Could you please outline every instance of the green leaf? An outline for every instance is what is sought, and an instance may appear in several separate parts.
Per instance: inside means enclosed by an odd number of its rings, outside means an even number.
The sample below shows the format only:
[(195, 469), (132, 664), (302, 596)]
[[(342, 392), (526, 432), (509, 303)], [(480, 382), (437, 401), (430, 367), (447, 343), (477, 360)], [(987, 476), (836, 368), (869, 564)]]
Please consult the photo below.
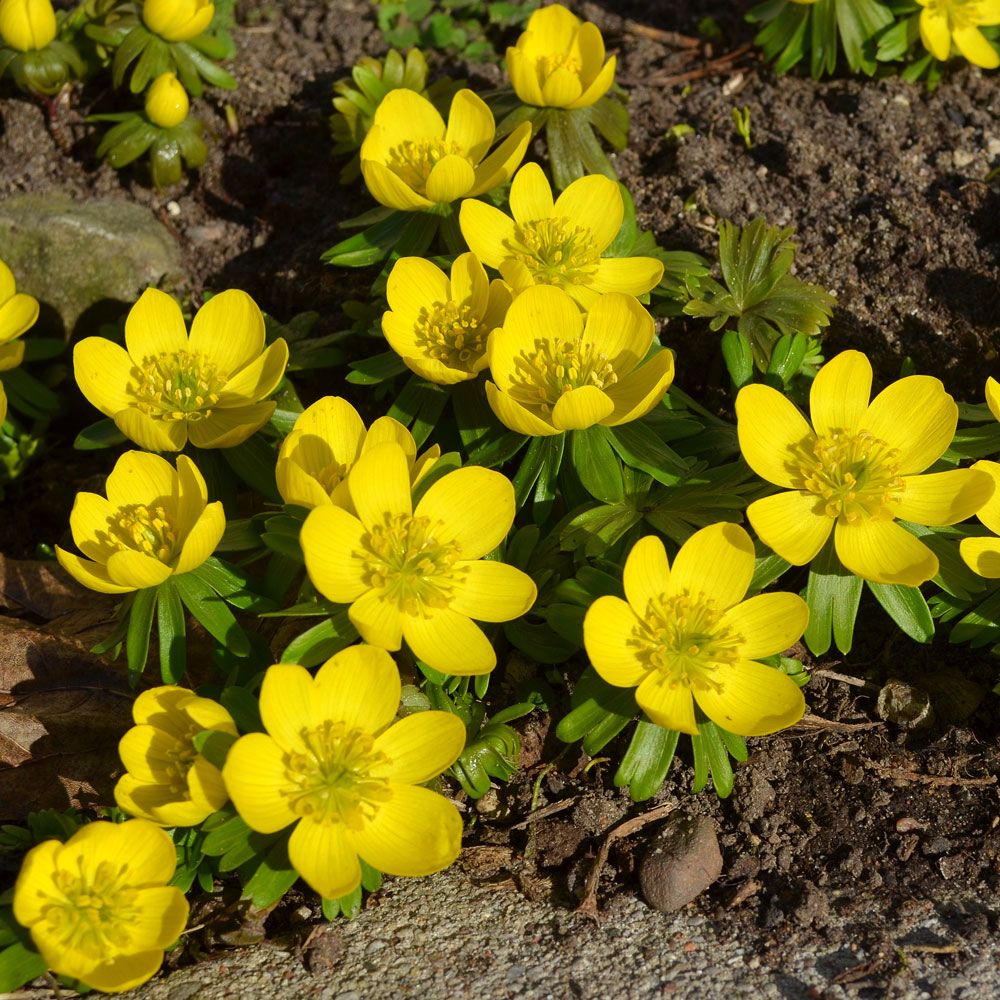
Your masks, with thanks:
[(116, 447), (124, 443), (127, 439), (117, 427), (112, 419), (105, 418), (90, 425), (79, 432), (74, 442), (73, 447), (78, 450), (95, 450)]
[(688, 462), (666, 445), (648, 423), (641, 419), (618, 426), (604, 429), (610, 445), (627, 465), (645, 472), (655, 480), (667, 486), (674, 486), (690, 472)]
[(851, 651), (854, 626), (864, 582), (845, 568), (837, 557), (832, 536), (810, 566), (805, 599), (810, 611), (809, 623), (804, 635), (804, 640), (812, 653), (818, 657), (828, 651), (832, 641), (845, 654)]
[(244, 896), (249, 898), (255, 907), (262, 909), (270, 906), (282, 897), (298, 878), (297, 872), (292, 868), (287, 851), (287, 837), (282, 837), (270, 848), (259, 866), (244, 886)]
[(147, 661), (153, 615), (157, 602), (158, 588), (150, 587), (136, 592), (129, 610), (128, 628), (126, 636), (126, 656), (129, 672), (130, 684), (134, 687), (138, 685)]
[(734, 786), (734, 775), (728, 751), (715, 724), (707, 720), (697, 722), (699, 734), (691, 737), (695, 761), (695, 779), (691, 791), (698, 792), (703, 789), (710, 773), (718, 798), (727, 798), (731, 793)]
[(276, 452), (261, 435), (255, 434), (241, 444), (221, 449), (222, 457), (239, 478), (266, 501), (280, 504), (281, 500), (275, 480)]
[(174, 584), (181, 599), (191, 613), (215, 639), (228, 649), (235, 656), (247, 656), (251, 649), (249, 639), (222, 598), (217, 595), (196, 571), (191, 572), (174, 577)]
[(281, 662), (299, 664), (305, 667), (316, 666), (355, 641), (358, 637), (358, 633), (348, 618), (347, 609), (343, 608), (328, 619), (312, 627), (291, 641), (281, 655)]
[(238, 738), (230, 733), (217, 730), (206, 730), (194, 735), (192, 742), (199, 754), (220, 770), (223, 768), (229, 751)]
[(586, 429), (571, 432), (571, 462), (582, 484), (592, 496), (607, 503), (620, 502), (624, 497), (624, 487), (620, 462), (611, 444), (608, 431), (599, 424)]
[(867, 581), (867, 586), (885, 610), (904, 633), (918, 643), (929, 643), (934, 634), (935, 630), (933, 619), (925, 599), (919, 588), (900, 585), (892, 585), (880, 584)]
[(157, 604), (157, 620), (159, 653), (161, 676), (164, 684), (179, 684), (186, 667), (186, 624), (183, 606), (173, 584), (172, 577), (159, 586), (159, 594)]
[(384, 352), (363, 360), (351, 362), (349, 366), (351, 370), (346, 376), (346, 380), (352, 384), (365, 385), (373, 385), (397, 376), (408, 370), (401, 357), (394, 352)]
[(678, 732), (665, 729), (643, 718), (638, 722), (628, 749), (614, 777), (616, 787), (628, 786), (633, 801), (644, 801), (652, 797), (661, 787), (674, 757), (679, 737)]
[(0, 952), (0, 994), (12, 994), (30, 981), (46, 973), (47, 964), (38, 953), (21, 942), (16, 942)]
[(638, 711), (632, 688), (615, 688), (603, 681), (591, 667), (586, 667), (571, 696), (571, 710), (559, 723), (556, 729), (557, 738), (563, 742), (570, 743), (583, 739), (586, 752), (592, 755), (602, 748), (635, 717)]
[(349, 267), (365, 267), (381, 262), (399, 241), (410, 220), (410, 213), (397, 211), (383, 220), (348, 238), (339, 242), (325, 252), (321, 257), (323, 261), (334, 266)]
[(252, 732), (262, 732), (264, 728), (260, 716), (258, 699), (246, 688), (230, 686), (223, 689), (219, 697), (219, 701), (232, 717), (239, 731), (244, 734)]
[(252, 830), (239, 815), (233, 815), (219, 826), (211, 830), (206, 836), (201, 845), (202, 854), (212, 857), (220, 857), (247, 842)]

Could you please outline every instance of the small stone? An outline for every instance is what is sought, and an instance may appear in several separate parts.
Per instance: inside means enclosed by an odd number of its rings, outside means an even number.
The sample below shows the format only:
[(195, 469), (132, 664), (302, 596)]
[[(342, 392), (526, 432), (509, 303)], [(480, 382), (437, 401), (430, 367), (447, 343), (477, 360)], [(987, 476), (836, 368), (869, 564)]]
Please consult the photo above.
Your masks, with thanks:
[(877, 701), (877, 711), (880, 718), (910, 730), (926, 729), (934, 723), (934, 712), (930, 697), (927, 692), (904, 681), (891, 677), (880, 691)]
[(307, 971), (313, 975), (326, 975), (334, 971), (347, 955), (347, 945), (341, 931), (328, 926), (310, 935), (303, 949), (302, 960)]
[(172, 200), (166, 204), (166, 210), (171, 217), (177, 217), (181, 215), (182, 210), (180, 205), (176, 201)]
[(963, 169), (975, 161), (979, 157), (977, 153), (965, 150), (955, 150), (953, 153), (953, 161), (956, 169)]
[(678, 814), (672, 817), (656, 834), (640, 865), (639, 878), (644, 897), (650, 905), (661, 912), (672, 912), (681, 908), (714, 883), (721, 873), (723, 864), (714, 823), (709, 817)]

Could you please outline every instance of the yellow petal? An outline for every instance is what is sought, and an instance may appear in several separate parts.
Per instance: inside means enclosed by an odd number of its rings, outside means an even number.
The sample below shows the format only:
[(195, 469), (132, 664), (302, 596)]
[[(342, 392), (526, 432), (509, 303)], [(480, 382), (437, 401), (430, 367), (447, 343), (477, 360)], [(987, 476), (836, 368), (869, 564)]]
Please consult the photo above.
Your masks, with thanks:
[(773, 668), (747, 659), (733, 664), (719, 664), (713, 676), (721, 688), (710, 687), (695, 689), (695, 698), (702, 711), (715, 723), (728, 731), (741, 736), (760, 736), (770, 734), (794, 725), (801, 719), (805, 708), (804, 696), (799, 688), (788, 676)]
[(230, 289), (215, 295), (198, 310), (191, 327), (190, 349), (211, 360), (225, 377), (235, 373), (257, 358), (263, 349), (265, 337), (264, 321), (260, 309), (248, 294), (240, 290)]
[(178, 574), (186, 573), (200, 566), (214, 553), (225, 531), (225, 517), (222, 503), (217, 501), (207, 505), (201, 515), (184, 540), (179, 557), (173, 571)]
[(233, 447), (244, 442), (268, 422), (273, 414), (276, 407), (275, 402), (261, 402), (243, 406), (220, 407), (213, 410), (210, 417), (200, 420), (187, 423), (187, 433), (192, 443), (198, 447), (208, 449)]
[(720, 623), (719, 628), (728, 627), (744, 638), (739, 650), (741, 656), (747, 659), (756, 659), (780, 653), (786, 650), (800, 639), (808, 624), (809, 610), (805, 602), (796, 594), (778, 592), (758, 595), (740, 603), (728, 610)]
[(585, 615), (583, 630), (586, 653), (597, 673), (608, 683), (617, 687), (631, 687), (637, 685), (646, 676), (648, 669), (636, 656), (636, 637), (641, 627), (639, 620), (629, 604), (614, 596), (602, 596), (593, 602)]
[(905, 477), (902, 499), (889, 506), (894, 516), (922, 525), (952, 525), (964, 520), (979, 512), (993, 495), (996, 487), (993, 477), (986, 472), (972, 468)]
[(278, 459), (290, 459), (314, 477), (320, 476), (330, 465), (342, 465), (349, 468), (357, 459), (366, 434), (364, 424), (354, 407), (346, 400), (337, 396), (325, 396), (310, 406), (297, 418), (293, 431), (283, 444)]
[(822, 548), (830, 534), (835, 520), (824, 513), (825, 502), (813, 494), (803, 491), (787, 491), (754, 502), (747, 508), (747, 518), (761, 541), (781, 557), (794, 565), (804, 565), (812, 561)]
[(496, 665), (496, 654), (488, 638), (468, 617), (449, 608), (435, 609), (426, 608), (422, 614), (403, 616), (403, 632), (405, 640), (415, 656), (442, 673), (461, 676), (481, 675), (492, 671)]
[(490, 295), (490, 283), (482, 264), (473, 253), (469, 252), (458, 255), (451, 267), (449, 297), (452, 301), (467, 304), (475, 317), (482, 317), (486, 312)]
[(383, 416), (375, 419), (369, 428), (362, 446), (361, 453), (365, 454), (372, 449), (385, 444), (394, 444), (402, 449), (409, 464), (416, 458), (416, 444), (409, 430), (398, 421), (388, 416)]
[(388, 598), (383, 590), (369, 590), (352, 603), (349, 610), (349, 618), (364, 642), (391, 651), (399, 650), (402, 643), (402, 619), (398, 603)]
[(352, 603), (370, 588), (365, 581), (363, 538), (366, 532), (361, 520), (339, 507), (323, 506), (312, 510), (301, 528), (300, 539), (309, 578), (322, 595), (337, 603)]
[(368, 864), (385, 873), (400, 876), (424, 876), (444, 869), (456, 859), (461, 847), (462, 822), (456, 807), (442, 796), (423, 787), (392, 783), (391, 798), (380, 805), (373, 819), (365, 823), (360, 830), (349, 832), (350, 841)]
[(126, 349), (136, 363), (163, 353), (170, 354), (188, 349), (188, 336), (180, 306), (171, 296), (154, 288), (147, 288), (126, 317), (125, 330)]
[(899, 451), (899, 472), (904, 475), (921, 472), (938, 459), (950, 445), (957, 427), (958, 407), (936, 377), (915, 375), (904, 378), (888, 386), (872, 402), (860, 426)]
[(554, 205), (552, 189), (541, 167), (535, 163), (528, 163), (521, 167), (513, 179), (509, 196), (510, 207), (514, 218), (518, 224), (549, 218), (553, 215)]
[[(40, 887), (52, 885), (52, 877), (57, 869), (58, 855), (63, 845), (57, 839), (48, 839), (31, 848), (24, 856), (14, 888), (13, 899), (13, 911), (15, 919), (24, 927), (29, 927), (44, 919), (46, 910), (51, 905), (46, 896), (38, 891)], [(0, 280), (4, 276), (0, 270)]]
[(229, 750), (222, 773), (228, 794), (242, 819), (256, 832), (275, 833), (299, 819), (289, 806), (287, 767), (284, 752), (270, 736), (260, 733), (253, 733), (241, 737)]
[(159, 456), (137, 451), (129, 451), (120, 456), (106, 482), (106, 491), (109, 502), (115, 507), (123, 507), (135, 504), (152, 505), (172, 504), (178, 495), (178, 479), (176, 470), (169, 462)]
[(206, 815), (223, 807), (229, 799), (220, 770), (203, 757), (197, 757), (188, 770), (187, 778), (188, 792), (193, 804), (206, 810)]
[(435, 528), (435, 538), (444, 545), (453, 541), (458, 545), (461, 560), (472, 560), (480, 558), (498, 546), (510, 531), (515, 515), (514, 490), (509, 480), (500, 473), (475, 466), (468, 466), (449, 473), (430, 486), (416, 507), (415, 516), (429, 518), (432, 523), (440, 522)]
[(646, 357), (655, 335), (655, 325), (652, 317), (632, 295), (610, 292), (600, 296), (588, 311), (581, 342), (610, 360), (616, 373), (621, 377), (632, 371)]
[(468, 193), (469, 197), (473, 197), (490, 192), (506, 182), (515, 172), (523, 159), (532, 136), (532, 123), (524, 122), (512, 131), (500, 145), (475, 168), (475, 183)]
[[(156, 949), (132, 954), (120, 954), (107, 961), (101, 962), (86, 972), (85, 977), (79, 977), (90, 987), (103, 992), (114, 993), (126, 991), (145, 983), (159, 970), (163, 960), (163, 949)], [(62, 955), (67, 954), (64, 948)]]
[(526, 32), (531, 37), (522, 39), (529, 50), (549, 54), (569, 52), (581, 25), (581, 20), (562, 4), (554, 4), (537, 9), (533, 12), (526, 27)]
[(659, 672), (650, 672), (638, 686), (635, 697), (638, 704), (652, 722), (664, 728), (693, 735), (698, 733), (694, 711), (694, 698), (689, 687), (674, 682)]
[(601, 422), (614, 412), (614, 404), (607, 394), (594, 385), (587, 385), (579, 388), (571, 389), (563, 393), (554, 405), (551, 416), (553, 425), (560, 430), (582, 430)]
[[(489, 283), (487, 305), (482, 321), (482, 326), (484, 330), (491, 332), (502, 325), (513, 299), (512, 291), (505, 281), (500, 279), (494, 279)], [(484, 367), (486, 362), (484, 357), (483, 361)]]
[(578, 99), (572, 103), (571, 109), (587, 107), (597, 102), (610, 88), (613, 84), (616, 70), (616, 56), (612, 55), (595, 78), (585, 89)]
[(451, 103), (445, 135), (446, 144), (454, 143), (462, 152), (467, 154), (472, 163), (478, 163), (486, 154), (495, 136), (495, 124), (493, 115), (486, 103), (471, 90), (463, 89), (456, 94)]
[(839, 430), (854, 433), (858, 430), (867, 412), (871, 396), (872, 368), (867, 356), (857, 351), (849, 350), (841, 353), (822, 367), (814, 380), (810, 393), (810, 414), (813, 426), (818, 435), (829, 435)]
[(289, 840), (288, 853), (292, 865), (307, 884), (323, 898), (335, 899), (350, 894), (359, 886), (361, 875), (357, 852), (348, 837), (345, 823), (315, 820), (307, 816), (296, 825)]
[(683, 544), (674, 560), (668, 581), (667, 596), (685, 593), (700, 594), (714, 603), (719, 610), (728, 609), (743, 599), (754, 572), (755, 558), (753, 543), (745, 530), (740, 526), (728, 523), (717, 523), (698, 530)]
[(570, 49), (571, 55), (575, 57), (580, 65), (580, 75), (585, 84), (594, 81), (599, 75), (605, 62), (605, 48), (603, 38), (596, 24), (589, 22), (584, 22), (579, 27), (573, 38)]
[(136, 819), (122, 823), (91, 823), (81, 828), (63, 846), (60, 856), (60, 865), (93, 872), (106, 860), (118, 867), (127, 859), (128, 883), (134, 886), (163, 885), (173, 877), (176, 866), (176, 853), (170, 837), (161, 829), (145, 820)]
[(989, 409), (996, 420), (1000, 421), (1000, 384), (994, 378), (988, 377), (985, 389), (985, 396)]
[(219, 402), (221, 406), (239, 405), (248, 402), (257, 402), (271, 395), (278, 386), (284, 376), (288, 361), (288, 347), (284, 339), (279, 338), (258, 357), (230, 378), (221, 391)]
[(147, 450), (177, 452), (184, 447), (188, 439), (188, 423), (184, 421), (168, 421), (155, 419), (137, 409), (131, 407), (112, 414), (116, 426), (126, 437)]
[(279, 493), (285, 503), (309, 509), (331, 503), (331, 496), (324, 487), (293, 460), (279, 458), (275, 470), (276, 482)]
[(186, 926), (188, 915), (188, 904), (182, 892), (173, 886), (150, 886), (138, 890), (134, 900), (134, 909), (128, 925), (129, 947), (141, 951), (163, 949), (178, 939)]
[(623, 586), (628, 603), (639, 618), (646, 618), (650, 603), (662, 597), (666, 593), (670, 572), (670, 565), (663, 542), (657, 536), (649, 535), (638, 540), (633, 546), (626, 559), (623, 570)]
[(12, 370), (17, 367), (22, 363), (24, 356), (26, 347), (23, 341), (15, 340), (16, 341), (0, 344), (0, 372)]
[(506, 393), (502, 392), (491, 382), (486, 382), (487, 401), (499, 421), (508, 428), (526, 436), (551, 436), (563, 432), (546, 422), (523, 406)]
[(402, 448), (392, 442), (364, 450), (349, 474), (348, 485), (353, 504), (361, 521), (368, 529), (385, 524), (387, 515), (411, 514), (412, 510), (411, 487), (407, 457)]
[(124, 349), (106, 338), (96, 336), (86, 338), (75, 345), (73, 352), (74, 376), (81, 391), (90, 404), (107, 416), (111, 416), (133, 405), (134, 400), (128, 388), (132, 380), (133, 362)]
[(294, 750), (302, 746), (302, 732), (308, 728), (311, 712), (315, 700), (314, 681), (308, 671), (296, 664), (278, 664), (268, 668), (263, 679), (259, 700), (261, 717), (266, 730), (282, 750)]
[(0, 341), (9, 341), (19, 336), (28, 330), (36, 322), (39, 312), (39, 302), (31, 296), (24, 294), (16, 294), (0, 306)]
[(664, 397), (674, 378), (675, 371), (673, 354), (665, 349), (655, 354), (650, 360), (606, 389), (615, 407), (611, 415), (601, 423), (611, 426), (617, 426), (640, 418), (654, 408)]
[(453, 764), (465, 747), (466, 739), (465, 726), (457, 716), (449, 712), (437, 711), (422, 711), (397, 721), (378, 737), (374, 745), (374, 750), (388, 757), (388, 764), (379, 767), (378, 772), (398, 784), (423, 784), (438, 776)]
[(380, 103), (375, 114), (374, 124), (387, 129), (391, 134), (398, 135), (401, 141), (405, 139), (415, 141), (444, 139), (446, 132), (445, 123), (440, 114), (429, 100), (413, 90), (402, 88), (391, 90)]
[(144, 724), (134, 726), (125, 733), (119, 742), (118, 752), (123, 765), (132, 776), (146, 783), (155, 783), (166, 777), (166, 773), (174, 761), (174, 755), (184, 747), (184, 742), (153, 726)]
[(545, 78), (542, 87), (542, 97), (545, 106), (557, 108), (569, 108), (581, 97), (583, 90), (579, 75), (566, 67), (558, 66)]
[(1000, 64), (1000, 55), (994, 47), (977, 27), (971, 25), (963, 27), (956, 26), (952, 33), (952, 37), (958, 50), (970, 63), (985, 69), (996, 69)]
[(415, 191), (385, 165), (378, 161), (364, 158), (364, 145), (361, 152), (361, 171), (367, 187), (372, 197), (382, 205), (402, 211), (418, 211), (430, 208), (433, 204), (430, 200)]
[(79, 492), (75, 498), (69, 521), (74, 543), (88, 558), (104, 564), (113, 552), (117, 551), (117, 545), (112, 542), (108, 533), (109, 526), (116, 519), (118, 510), (104, 498), (88, 492)]
[(449, 153), (435, 163), (427, 178), (425, 189), (427, 197), (431, 202), (448, 204), (470, 193), (476, 178), (475, 172), (468, 160), (461, 156)]
[(456, 563), (455, 570), (462, 580), (456, 587), (450, 602), (450, 607), (459, 613), (479, 621), (490, 622), (506, 622), (524, 615), (534, 604), (537, 594), (535, 584), (527, 574), (512, 566), (491, 559)]
[(508, 47), (506, 53), (506, 64), (507, 74), (518, 97), (525, 104), (541, 107), (543, 103), (541, 88), (536, 70), (536, 61), (532, 58), (527, 57), (518, 47)]
[(965, 538), (960, 543), (960, 553), (963, 560), (974, 572), (987, 579), (1000, 579), (1000, 539), (991, 536), (983, 538)]
[(463, 238), (471, 250), (485, 265), (496, 269), (510, 253), (508, 246), (515, 238), (515, 229), (513, 220), (495, 207), (475, 199), (466, 199), (462, 203), (459, 213), (459, 222)]
[(834, 537), (837, 554), (845, 567), (856, 575), (873, 582), (917, 586), (932, 578), (938, 571), (938, 559), (927, 546), (893, 521), (869, 519), (853, 525), (837, 522)]
[(992, 461), (978, 461), (971, 467), (990, 476), (994, 484), (994, 492), (982, 507), (977, 511), (976, 515), (981, 522), (995, 534), (1000, 535), (1000, 463)]
[(207, 488), (204, 478), (193, 462), (186, 456), (182, 455), (177, 458), (176, 467), (177, 471), (176, 522), (175, 526), (178, 538), (184, 540), (202, 515), (207, 504)]
[(808, 446), (814, 436), (809, 424), (791, 402), (781, 393), (767, 386), (755, 384), (740, 389), (736, 401), (737, 427), (740, 446), (745, 462), (762, 478), (784, 488), (793, 488), (801, 484), (799, 451)]
[(107, 563), (107, 572), (113, 583), (135, 589), (145, 589), (158, 586), (171, 575), (170, 567), (156, 559), (136, 550), (121, 550), (111, 555)]
[(105, 565), (100, 564), (66, 551), (57, 546), (55, 548), (57, 559), (61, 567), (79, 583), (88, 588), (101, 593), (112, 594), (122, 594), (136, 590), (135, 586), (120, 584), (112, 580)]
[[(573, 224), (585, 227), (592, 232), (594, 248), (601, 254), (611, 243), (620, 229), (624, 214), (624, 204), (617, 182), (598, 174), (591, 174), (573, 181), (559, 196), (555, 203), (554, 215), (567, 218)], [(552, 77), (550, 77), (545, 90), (547, 95)], [(575, 79), (579, 88), (579, 78)]]
[(591, 287), (598, 292), (616, 292), (636, 296), (647, 293), (659, 283), (663, 275), (663, 263), (651, 257), (638, 256), (621, 258), (602, 258), (599, 263), (598, 270), (591, 282)]
[(0, 306), (16, 294), (16, 282), (13, 273), (7, 264), (2, 260), (0, 260)]
[(394, 660), (385, 650), (358, 643), (335, 654), (317, 671), (313, 717), (318, 722), (329, 720), (343, 723), (349, 729), (360, 729), (365, 732), (376, 734), (390, 724), (395, 717), (400, 704), (401, 686), (399, 673)]
[(937, 59), (943, 61), (949, 59), (951, 48), (951, 36), (947, 14), (943, 9), (925, 9), (921, 12), (920, 21), (920, 32), (922, 41), (925, 47)]
[(445, 273), (429, 260), (417, 257), (403, 257), (394, 264), (387, 281), (386, 290), (387, 299), (391, 310), (398, 314), (411, 325), (424, 316), (436, 305), (446, 303), (450, 297), (449, 280)]

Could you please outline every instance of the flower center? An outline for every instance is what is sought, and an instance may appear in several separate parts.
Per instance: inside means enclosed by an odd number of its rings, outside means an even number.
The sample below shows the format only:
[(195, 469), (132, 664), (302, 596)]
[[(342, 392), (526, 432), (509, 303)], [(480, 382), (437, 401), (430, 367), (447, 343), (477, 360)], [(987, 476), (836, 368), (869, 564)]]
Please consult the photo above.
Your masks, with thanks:
[(373, 818), (378, 809), (390, 796), (388, 779), (371, 773), (374, 769), (383, 769), (390, 761), (384, 754), (374, 749), (374, 737), (361, 729), (349, 728), (342, 722), (329, 720), (316, 727), (302, 731), (303, 749), (286, 753), (284, 761), (288, 786), (284, 793), (289, 798), (289, 806), (297, 815), (327, 822), (344, 822), (350, 829), (359, 830), (364, 822)]
[(540, 83), (543, 84), (550, 75), (558, 69), (566, 69), (575, 74), (580, 75), (582, 68), (579, 61), (569, 52), (560, 52), (562, 53), (546, 54), (538, 57), (537, 62)]
[(93, 961), (105, 959), (127, 949), (130, 941), (130, 926), (138, 915), (135, 908), (136, 890), (128, 887), (128, 864), (117, 865), (107, 861), (99, 862), (93, 874), (86, 872), (80, 859), (77, 871), (58, 869), (52, 878), (58, 893), (44, 894), (47, 898), (42, 907), (43, 917), (52, 933), (66, 949), (82, 953)]
[(401, 612), (418, 615), (424, 608), (445, 608), (450, 604), (456, 584), (460, 583), (462, 574), (454, 567), (461, 554), (456, 542), (441, 543), (435, 536), (435, 531), (442, 525), (427, 518), (403, 514), (385, 514), (384, 524), (374, 526), (362, 539), (363, 550), (357, 555), (364, 561), (363, 580), (372, 589), (384, 591), (384, 596), (397, 605)]
[(146, 414), (164, 420), (198, 420), (210, 416), (226, 381), (216, 365), (199, 354), (185, 351), (146, 356), (141, 366), (133, 369), (132, 376), (135, 381), (129, 388), (137, 400), (137, 407)]
[(571, 225), (569, 220), (563, 217), (551, 217), (515, 225), (515, 240), (505, 240), (504, 244), (514, 258), (522, 262), (538, 284), (567, 285), (587, 285), (592, 281), (599, 267), (600, 253), (594, 244), (592, 229), (587, 227)]
[(482, 356), (488, 331), (480, 325), (480, 321), (470, 305), (449, 301), (442, 303), (437, 303), (430, 309), (423, 308), (415, 328), (416, 342), (427, 357), (437, 360), (451, 368), (471, 372), (474, 365)]
[(535, 340), (535, 352), (531, 354), (522, 353), (514, 362), (516, 380), (511, 384), (511, 395), (524, 404), (540, 408), (547, 415), (564, 393), (576, 388), (594, 386), (603, 389), (618, 382), (618, 377), (607, 355), (597, 351), (594, 345), (577, 340), (565, 340), (555, 337)]
[(332, 461), (315, 474), (316, 479), (327, 494), (331, 496), (335, 490), (346, 477), (349, 471), (349, 466), (346, 464)]
[(987, 14), (982, 9), (981, 0), (932, 0), (925, 6), (930, 15), (942, 15), (948, 18), (949, 29), (952, 33), (965, 28), (974, 27), (989, 22)]
[(720, 665), (732, 665), (740, 659), (740, 649), (745, 642), (744, 637), (728, 627), (720, 624), (723, 613), (711, 599), (685, 591), (669, 597), (662, 595), (650, 601), (641, 625), (636, 626), (629, 644), (638, 649), (639, 659), (646, 664), (648, 670), (657, 672), (666, 686), (721, 691), (721, 683), (713, 677)]
[(456, 155), (464, 159), (472, 165), (466, 151), (454, 142), (441, 139), (423, 139), (419, 140), (407, 140), (389, 150), (386, 164), (399, 178), (418, 194), (426, 194), (426, 183), (435, 165), (445, 156)]
[(110, 542), (120, 550), (131, 550), (141, 552), (165, 563), (172, 557), (177, 540), (176, 530), (162, 505), (150, 506), (142, 504), (131, 504), (118, 509), (116, 514), (108, 518), (108, 534)]
[(818, 436), (801, 447), (799, 471), (806, 489), (825, 501), (825, 514), (830, 517), (842, 517), (850, 524), (863, 519), (892, 517), (887, 505), (901, 498), (905, 486), (899, 475), (899, 452), (866, 431), (853, 434), (838, 430), (827, 436)]

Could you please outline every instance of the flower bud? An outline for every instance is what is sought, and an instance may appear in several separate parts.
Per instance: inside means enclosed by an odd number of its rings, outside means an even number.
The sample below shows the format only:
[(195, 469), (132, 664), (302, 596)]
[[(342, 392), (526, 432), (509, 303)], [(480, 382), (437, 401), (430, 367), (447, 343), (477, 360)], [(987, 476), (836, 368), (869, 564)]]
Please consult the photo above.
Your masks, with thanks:
[(146, 115), (153, 124), (166, 129), (175, 127), (186, 119), (189, 109), (189, 97), (174, 73), (167, 72), (160, 75), (149, 88), (146, 95), (145, 106)]
[(209, 26), (214, 16), (214, 4), (208, 0), (144, 0), (142, 11), (143, 21), (150, 30), (168, 42), (180, 42), (189, 40), (203, 33)]
[(56, 17), (50, 0), (0, 0), (0, 38), (7, 46), (22, 52), (44, 49), (56, 37), (57, 31)]

